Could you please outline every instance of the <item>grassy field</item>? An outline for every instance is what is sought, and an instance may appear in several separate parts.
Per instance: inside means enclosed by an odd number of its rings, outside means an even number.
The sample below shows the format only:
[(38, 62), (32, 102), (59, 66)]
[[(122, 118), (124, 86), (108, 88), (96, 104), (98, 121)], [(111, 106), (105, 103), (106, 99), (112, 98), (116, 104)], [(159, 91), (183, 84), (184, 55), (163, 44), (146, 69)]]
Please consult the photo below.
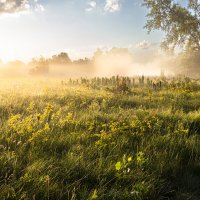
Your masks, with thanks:
[(200, 196), (200, 82), (188, 79), (164, 80), (161, 88), (152, 88), (152, 82), (148, 79), (119, 81), (115, 78), (109, 80), (99, 79), (75, 81), (47, 80), (40, 81), (36, 80), (21, 81), (1, 80), (0, 85), (0, 199), (21, 200), (30, 199), (35, 200), (48, 199), (57, 200), (61, 199), (68, 200), (103, 199), (140, 200), (147, 199), (152, 200), (163, 199), (198, 200)]

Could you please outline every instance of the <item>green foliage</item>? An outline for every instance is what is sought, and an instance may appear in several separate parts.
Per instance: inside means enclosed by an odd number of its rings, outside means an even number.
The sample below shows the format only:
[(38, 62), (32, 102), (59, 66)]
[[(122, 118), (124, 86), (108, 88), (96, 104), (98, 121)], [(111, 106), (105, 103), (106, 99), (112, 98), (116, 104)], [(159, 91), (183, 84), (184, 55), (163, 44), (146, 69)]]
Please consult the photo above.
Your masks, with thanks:
[(200, 51), (200, 8), (198, 0), (187, 0), (188, 6), (187, 8), (173, 0), (167, 0), (163, 1), (159, 0), (158, 1), (150, 0), (144, 0), (144, 4), (149, 10), (148, 16), (147, 14), (148, 19), (145, 27), (150, 31), (154, 29), (159, 29), (166, 32), (166, 37), (162, 45), (166, 48), (170, 47), (174, 48), (178, 45), (194, 51)]
[[(200, 150), (199, 146), (200, 132), (200, 101), (200, 82), (188, 78), (182, 79), (166, 80), (165, 85), (159, 90), (155, 90), (148, 85), (144, 76), (142, 85), (134, 86), (130, 84), (128, 93), (108, 91), (105, 86), (98, 85), (102, 89), (89, 87), (85, 85), (61, 85), (59, 81), (49, 85), (39, 82), (35, 83), (31, 88), (24, 85), (17, 91), (12, 93), (1, 89), (0, 122), (0, 199), (70, 199), (136, 199), (198, 199), (200, 195), (200, 183), (199, 179), (200, 169)], [(130, 79), (126, 78), (127, 84)]]
[(98, 198), (97, 191), (95, 188), (93, 195), (92, 193), (92, 198), (90, 199), (97, 199)]

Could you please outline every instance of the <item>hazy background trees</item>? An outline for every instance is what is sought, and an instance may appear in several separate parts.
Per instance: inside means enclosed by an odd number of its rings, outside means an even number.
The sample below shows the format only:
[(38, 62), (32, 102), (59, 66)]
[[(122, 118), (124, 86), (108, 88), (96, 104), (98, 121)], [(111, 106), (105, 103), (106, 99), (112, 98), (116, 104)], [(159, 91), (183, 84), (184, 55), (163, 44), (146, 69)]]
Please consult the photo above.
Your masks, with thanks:
[(61, 52), (61, 53), (57, 55), (53, 55), (52, 58), (49, 59), (49, 62), (53, 64), (58, 64), (62, 65), (71, 64), (72, 62), (70, 58), (66, 52)]
[(31, 71), (29, 71), (31, 75), (47, 75), (49, 72), (49, 61), (42, 57), (38, 59), (32, 59), (32, 61), (28, 64), (31, 66), (35, 66), (29, 70)]
[(92, 59), (86, 58), (79, 59), (72, 61), (68, 54), (69, 53), (63, 52), (60, 53), (52, 56), (53, 57), (47, 58), (41, 57), (37, 59), (37, 58), (32, 59), (32, 60), (28, 65), (30, 69), (29, 72), (30, 75), (40, 75), (45, 76), (43, 75), (54, 76), (60, 76), (67, 77), (83, 75), (87, 75), (87, 73), (91, 73), (93, 69), (92, 63)]
[(161, 45), (165, 50), (169, 50), (173, 51), (175, 50), (180, 52), (176, 59), (179, 61), (180, 73), (185, 73), (188, 75), (200, 75), (200, 14), (200, 0), (187, 0), (187, 6), (183, 6), (183, 5), (174, 0), (144, 0), (143, 5), (147, 7), (149, 11), (147, 15), (147, 21), (145, 27), (149, 32), (156, 29), (163, 31), (167, 34)]
[(165, 75), (169, 74), (170, 75), (180, 74), (184, 75), (199, 78), (199, 71), (200, 55), (199, 51), (183, 51), (176, 55), (170, 56), (164, 55), (150, 55), (146, 58), (146, 54), (142, 55), (138, 55), (131, 52), (126, 48), (113, 48), (105, 52), (99, 49), (98, 49), (91, 58), (82, 58), (75, 60), (71, 60), (67, 53), (62, 52), (58, 54), (54, 55), (49, 58), (40, 57), (38, 58), (34, 58), (28, 63), (24, 63), (20, 61), (15, 61), (9, 62), (5, 64), (1, 64), (0, 71), (0, 76), (30, 76), (37, 76), (60, 77), (64, 78), (77, 77), (75, 78), (82, 77), (107, 76), (120, 75), (124, 76), (145, 75), (160, 75), (160, 71), (165, 71)]

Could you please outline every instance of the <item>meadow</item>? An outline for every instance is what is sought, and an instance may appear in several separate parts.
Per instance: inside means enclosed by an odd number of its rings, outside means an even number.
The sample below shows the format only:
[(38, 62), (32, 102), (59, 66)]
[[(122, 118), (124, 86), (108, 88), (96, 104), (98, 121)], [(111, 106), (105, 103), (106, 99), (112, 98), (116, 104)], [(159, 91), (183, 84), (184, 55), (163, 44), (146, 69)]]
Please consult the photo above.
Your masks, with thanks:
[(155, 78), (139, 77), (132, 78), (124, 77), (114, 77), (110, 78), (102, 78), (71, 80), (50, 80), (46, 79), (36, 80), (0, 80), (0, 199), (5, 200), (37, 200), (48, 199), (83, 200), (90, 199), (109, 200), (113, 199), (120, 200), (150, 200), (165, 199), (196, 200), (200, 199), (200, 81), (187, 78), (172, 78), (156, 77), (158, 84), (154, 84)]

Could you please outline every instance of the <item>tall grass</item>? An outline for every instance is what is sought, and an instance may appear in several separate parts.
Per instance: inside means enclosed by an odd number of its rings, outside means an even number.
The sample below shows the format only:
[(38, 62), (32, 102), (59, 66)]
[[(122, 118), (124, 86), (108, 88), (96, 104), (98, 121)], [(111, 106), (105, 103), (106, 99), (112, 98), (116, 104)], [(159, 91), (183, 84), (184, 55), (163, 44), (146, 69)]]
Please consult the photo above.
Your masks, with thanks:
[(21, 84), (16, 91), (11, 84), (8, 90), (1, 89), (0, 118), (0, 199), (95, 199), (184, 199), (200, 199), (200, 110), (199, 91), (200, 83), (191, 81), (189, 89), (179, 83), (173, 89), (166, 86), (159, 90), (155, 90), (148, 86), (129, 86), (129, 90), (116, 92), (117, 88), (106, 88), (105, 84), (95, 88), (81, 83), (77, 85), (62, 84), (58, 81), (51, 84), (43, 82)]

